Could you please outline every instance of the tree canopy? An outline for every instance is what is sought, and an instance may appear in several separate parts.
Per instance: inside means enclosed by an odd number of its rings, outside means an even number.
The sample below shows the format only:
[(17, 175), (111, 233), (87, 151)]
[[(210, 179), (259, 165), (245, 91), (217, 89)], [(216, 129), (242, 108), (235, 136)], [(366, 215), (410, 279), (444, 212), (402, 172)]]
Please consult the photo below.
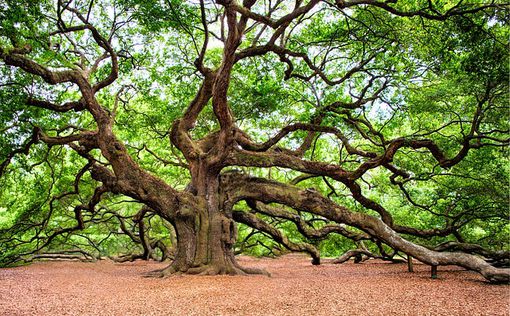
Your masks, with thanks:
[(509, 204), (509, 53), (508, 4), (498, 1), (310, 0), (219, 0), (215, 1), (137, 0), (37, 0), (33, 1), (9, 0), (0, 5), (0, 265), (7, 266), (46, 257), (77, 253), (89, 259), (111, 256), (118, 260), (172, 258), (172, 264), (160, 274), (185, 273), (214, 274), (266, 273), (240, 267), (234, 254), (276, 255), (285, 251), (306, 252), (317, 265), (321, 256), (365, 256), (396, 260), (407, 254), (433, 266), (455, 264), (480, 273), (491, 282), (509, 282), (510, 270), (500, 267), (508, 264)]

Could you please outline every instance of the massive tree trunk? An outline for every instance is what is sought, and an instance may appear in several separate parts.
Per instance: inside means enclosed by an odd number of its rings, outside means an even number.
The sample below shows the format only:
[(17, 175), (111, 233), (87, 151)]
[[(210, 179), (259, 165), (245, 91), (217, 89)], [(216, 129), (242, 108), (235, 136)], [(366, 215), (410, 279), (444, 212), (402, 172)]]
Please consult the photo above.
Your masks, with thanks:
[(203, 208), (187, 217), (178, 217), (175, 221), (178, 242), (176, 259), (165, 273), (178, 272), (209, 274), (235, 274), (242, 273), (235, 261), (232, 248), (236, 236), (234, 222), (221, 212)]
[(234, 256), (233, 246), (237, 238), (237, 229), (236, 224), (233, 220), (231, 210), (224, 209), (219, 188), (219, 174), (210, 170), (206, 164), (192, 166), (192, 182), (188, 187), (188, 191), (196, 197), (198, 202), (192, 207), (184, 203), (175, 214), (174, 224), (177, 236), (177, 252), (174, 262), (167, 268), (161, 271), (161, 276), (177, 273), (198, 274), (206, 275), (225, 274), (231, 275), (253, 273), (265, 274), (266, 272), (261, 270), (245, 268), (238, 265)]

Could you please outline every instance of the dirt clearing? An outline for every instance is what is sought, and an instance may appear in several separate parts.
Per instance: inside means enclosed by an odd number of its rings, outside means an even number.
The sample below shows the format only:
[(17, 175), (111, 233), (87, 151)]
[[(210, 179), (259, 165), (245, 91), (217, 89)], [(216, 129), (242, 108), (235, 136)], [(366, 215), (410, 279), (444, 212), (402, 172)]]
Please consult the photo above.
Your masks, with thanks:
[(142, 274), (168, 265), (154, 262), (139, 262), (118, 264), (107, 261), (92, 263), (66, 262), (43, 262), (24, 267), (0, 269), (0, 315), (265, 315), (510, 315), (510, 287), (506, 285), (491, 285), (486, 283), (480, 275), (453, 267), (439, 267), (439, 279), (431, 280), (429, 266), (415, 264), (415, 273), (408, 273), (406, 264), (395, 264), (372, 261), (361, 264), (348, 263), (340, 265), (325, 264), (313, 267), (307, 258), (299, 256), (287, 256), (279, 259), (256, 259), (244, 257), (239, 259), (242, 265), (253, 267), (265, 268), (272, 273), (272, 277), (258, 276), (221, 276), (207, 277), (191, 276), (171, 277), (166, 279), (146, 278)]

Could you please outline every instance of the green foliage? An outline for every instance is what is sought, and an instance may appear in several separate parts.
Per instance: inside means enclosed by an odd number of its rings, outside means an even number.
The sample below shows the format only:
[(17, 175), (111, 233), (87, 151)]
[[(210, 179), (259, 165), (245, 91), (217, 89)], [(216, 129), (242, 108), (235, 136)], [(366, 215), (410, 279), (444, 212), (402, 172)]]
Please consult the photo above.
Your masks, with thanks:
[[(370, 82), (366, 97), (387, 86), (378, 98), (346, 113), (327, 112), (321, 124), (341, 130), (356, 149), (382, 153), (385, 148), (363, 137), (363, 133), (380, 142), (401, 137), (430, 138), (451, 158), (459, 152), (481, 100), (489, 97), (491, 106), (484, 109), (479, 131), (507, 138), (510, 127), (508, 81), (510, 63), (508, 51), (508, 17), (504, 9), (489, 9), (480, 14), (457, 16), (439, 22), (416, 17), (399, 19), (387, 11), (371, 6), (359, 6), (340, 11), (325, 5), (307, 16), (287, 39), (287, 48), (294, 51), (292, 77), (287, 63), (274, 53), (239, 61), (233, 68), (228, 101), (238, 126), (249, 133), (255, 141), (265, 141), (284, 126), (296, 122), (307, 123), (332, 102), (355, 102)], [(114, 131), (139, 165), (179, 190), (183, 190), (191, 180), (188, 169), (182, 166), (183, 156), (169, 142), (171, 125), (180, 118), (197, 91), (203, 77), (193, 66), (205, 37), (198, 2), (146, 0), (111, 0), (91, 7), (91, 20), (101, 34), (106, 35), (119, 22), (112, 45), (120, 55), (119, 80), (96, 95), (104, 109), (115, 113)], [(486, 146), (469, 152), (463, 161), (449, 169), (440, 168), (429, 152), (404, 149), (398, 152), (391, 163), (410, 173), (410, 180), (397, 178), (405, 192), (390, 179), (391, 173), (382, 167), (368, 171), (360, 182), (362, 193), (391, 212), (396, 223), (420, 229), (439, 229), (449, 224), (463, 223), (460, 233), (467, 242), (477, 243), (491, 249), (509, 249), (508, 194), (510, 167), (507, 147)], [(0, 264), (39, 247), (55, 231), (76, 226), (74, 206), (88, 203), (98, 185), (87, 172), (78, 181), (79, 192), (74, 192), (75, 178), (87, 161), (67, 147), (49, 147), (39, 144), (31, 147), (27, 155), (15, 155), (0, 180)], [(28, 96), (60, 103), (79, 100), (80, 92), (71, 85), (47, 86), (40, 78), (3, 65), (0, 69), (0, 163), (28, 142), (36, 125), (51, 136), (66, 136), (84, 129), (94, 130), (96, 123), (86, 111), (55, 114), (49, 110), (27, 106)], [(30, 1), (8, 0), (0, 5), (0, 49), (30, 45), (30, 58), (53, 69), (74, 69), (82, 58), (72, 52), (74, 44), (85, 52), (86, 66), (90, 66), (94, 57), (103, 53), (88, 32), (80, 31), (67, 36), (52, 36), (57, 9), (52, 1)], [(136, 233), (133, 217), (141, 206), (130, 199), (109, 194), (97, 207), (97, 213), (85, 215), (85, 229), (57, 236), (44, 249), (81, 248), (101, 256), (140, 251), (140, 246), (119, 230), (118, 213)], [(347, 170), (353, 170), (369, 159), (351, 156), (334, 135), (317, 134), (305, 159), (337, 164)], [(337, 233), (322, 239), (310, 240), (300, 234), (293, 222), (262, 217), (282, 231), (294, 242), (308, 242), (318, 247), (324, 257), (336, 256), (358, 245)], [(317, 190), (339, 204), (356, 211), (379, 215), (356, 202), (344, 184), (314, 176), (298, 184), (301, 188)], [(237, 248), (256, 256), (284, 254), (284, 248), (266, 235), (239, 224)], [(212, 108), (208, 103), (191, 134), (196, 140), (219, 129)], [(205, 54), (205, 65), (213, 69), (222, 65), (223, 49), (215, 37), (222, 37), (216, 24), (209, 35), (211, 44)], [(240, 168), (248, 174), (288, 182), (301, 174), (296, 171), (274, 168)], [(346, 78), (343, 86), (329, 85), (319, 79), (300, 54), (306, 54), (328, 78)], [(151, 238), (168, 240), (169, 231), (163, 219), (151, 219)], [(296, 150), (308, 133), (299, 130), (281, 140), (278, 146)], [(399, 1), (392, 6), (399, 10), (418, 10), (428, 6), (428, 1)], [(102, 61), (91, 77), (93, 83), (108, 77), (112, 65)], [(240, 49), (248, 49), (260, 30), (255, 26), (246, 33)], [(326, 220), (301, 212), (302, 217), (320, 230)], [(207, 21), (218, 21), (222, 18), (216, 7), (207, 5)], [(440, 237), (425, 239), (408, 237), (430, 247), (447, 239)], [(437, 11), (446, 12), (453, 7), (454, 1), (434, 1)], [(348, 77), (349, 70), (368, 58), (367, 69)], [(74, 1), (77, 9), (87, 12), (90, 1)], [(90, 152), (96, 160), (104, 162), (104, 157), (97, 150)], [(71, 25), (78, 22), (66, 16), (64, 20)], [(464, 1), (469, 8), (475, 1)], [(497, 91), (488, 97), (489, 89)], [(356, 125), (351, 122), (371, 122)]]

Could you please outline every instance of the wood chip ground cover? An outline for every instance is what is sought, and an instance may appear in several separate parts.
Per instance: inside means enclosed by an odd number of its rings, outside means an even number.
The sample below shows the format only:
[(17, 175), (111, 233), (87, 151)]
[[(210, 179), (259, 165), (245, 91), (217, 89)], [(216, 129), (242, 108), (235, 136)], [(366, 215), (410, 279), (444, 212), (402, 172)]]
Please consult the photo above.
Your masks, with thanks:
[(510, 285), (488, 285), (480, 275), (454, 267), (439, 267), (439, 279), (430, 279), (430, 269), (427, 265), (415, 264), (415, 273), (408, 273), (406, 264), (395, 264), (372, 261), (361, 264), (346, 263), (341, 265), (323, 264), (319, 266), (312, 266), (307, 258), (293, 255), (275, 259), (240, 258), (241, 265), (264, 268), (272, 273), (272, 277), (258, 276), (215, 276), (211, 277), (185, 276), (162, 279), (142, 277), (145, 273), (163, 267), (168, 264), (142, 261), (119, 264), (108, 261), (92, 263), (66, 262), (43, 262), (23, 267), (0, 269), (0, 315), (334, 315), (510, 315)]

